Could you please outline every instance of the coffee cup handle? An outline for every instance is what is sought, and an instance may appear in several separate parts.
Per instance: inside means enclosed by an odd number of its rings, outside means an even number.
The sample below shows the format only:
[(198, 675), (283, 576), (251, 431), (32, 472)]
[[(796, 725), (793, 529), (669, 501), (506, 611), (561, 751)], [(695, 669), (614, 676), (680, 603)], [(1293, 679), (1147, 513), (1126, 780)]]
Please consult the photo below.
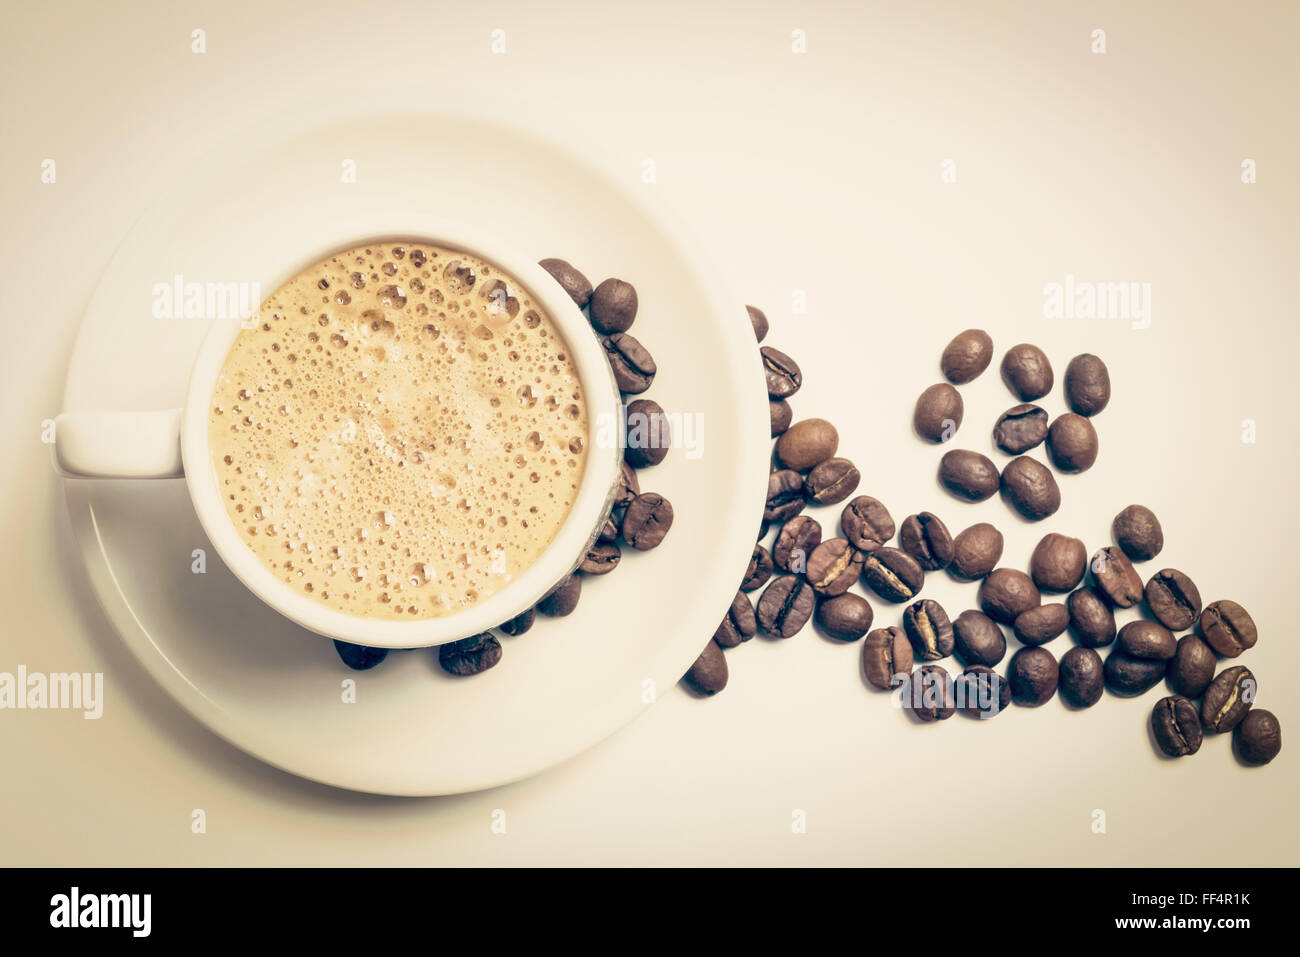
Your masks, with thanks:
[(56, 468), (63, 477), (137, 479), (178, 478), (183, 475), (180, 441), (182, 409), (143, 412), (75, 412), (61, 414), (55, 418), (54, 439)]

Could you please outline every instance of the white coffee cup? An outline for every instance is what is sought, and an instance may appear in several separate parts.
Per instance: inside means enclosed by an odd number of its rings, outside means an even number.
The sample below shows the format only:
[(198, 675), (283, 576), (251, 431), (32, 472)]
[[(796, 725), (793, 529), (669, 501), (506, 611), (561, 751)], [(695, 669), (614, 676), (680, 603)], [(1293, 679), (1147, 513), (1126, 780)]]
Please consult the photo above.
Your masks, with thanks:
[(316, 250), (294, 251), (281, 263), (271, 263), (257, 285), (269, 294), (306, 268), (338, 252), (374, 242), (418, 242), (466, 252), (491, 263), (523, 284), (561, 332), (579, 377), (588, 412), (587, 460), (574, 505), (543, 554), (500, 590), (451, 615), (408, 621), (376, 620), (340, 612), (300, 593), (275, 576), (241, 538), (223, 504), (209, 446), (209, 409), (220, 372), (243, 323), (238, 319), (214, 319), (193, 365), (184, 408), (144, 412), (69, 412), (56, 417), (55, 455), (58, 472), (69, 478), (155, 479), (184, 477), (201, 526), (227, 566), (254, 595), (299, 625), (326, 637), (374, 647), (401, 648), (437, 645), (486, 631), (526, 611), (575, 568), (599, 532), (619, 483), (622, 450), (607, 438), (621, 430), (620, 397), (603, 349), (583, 313), (545, 270), (495, 237), (464, 224), (422, 218), (414, 222), (403, 219), (384, 229), (372, 221), (364, 230), (323, 243)]

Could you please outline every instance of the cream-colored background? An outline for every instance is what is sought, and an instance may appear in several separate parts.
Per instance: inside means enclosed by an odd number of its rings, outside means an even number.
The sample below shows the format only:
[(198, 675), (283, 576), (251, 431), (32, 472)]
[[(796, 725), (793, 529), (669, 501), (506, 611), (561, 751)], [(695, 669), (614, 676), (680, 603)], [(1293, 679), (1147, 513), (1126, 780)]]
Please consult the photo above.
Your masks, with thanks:
[[(1106, 700), (1089, 712), (1016, 710), (987, 725), (958, 718), (936, 727), (914, 726), (857, 677), (857, 651), (807, 632), (786, 643), (756, 641), (729, 653), (731, 687), (709, 702), (675, 691), (619, 735), (567, 765), (520, 785), (444, 800), (391, 800), (335, 792), (268, 769), (211, 736), (159, 692), (110, 631), (87, 588), (38, 425), (56, 412), (79, 315), (108, 257), (160, 181), (264, 113), (354, 87), (427, 90), (427, 102), (477, 102), (490, 114), (579, 144), (597, 142), (615, 173), (690, 221), (749, 300), (767, 307), (776, 343), (801, 360), (808, 384), (795, 401), (797, 414), (833, 416), (870, 492), (901, 516), (930, 507), (956, 527), (987, 518), (1008, 529), (1007, 561), (1021, 565), (1043, 531), (1062, 530), (1100, 544), (1118, 507), (1143, 500), (1165, 520), (1168, 563), (1191, 573), (1207, 598), (1234, 596), (1251, 608), (1265, 637), (1245, 661), (1260, 678), (1260, 699), (1294, 732), (1296, 537), (1294, 403), (1297, 127), (1297, 75), (1289, 42), (1300, 23), (1294, 4), (1097, 3), (751, 4), (384, 4), (311, 3), (30, 5), (9, 17), (0, 65), (7, 100), (0, 183), (5, 213), (4, 482), (1, 669), (105, 671), (109, 704), (100, 722), (61, 712), (0, 712), (0, 862), (17, 864), (864, 863), (1297, 864), (1294, 750), (1263, 771), (1239, 768), (1222, 738), (1180, 763), (1154, 757), (1144, 727), (1156, 691), (1137, 701)], [(949, 335), (971, 324), (988, 327), (1001, 347), (1026, 338), (1042, 343), (1059, 366), (1086, 349), (1110, 362), (1117, 398), (1098, 420), (1103, 456), (1088, 475), (1062, 480), (1066, 504), (1053, 520), (1031, 530), (994, 502), (961, 507), (932, 485), (937, 453), (910, 437), (906, 417)], [(1153, 327), (1139, 332), (1118, 320), (1043, 320), (1041, 286), (1072, 273), (1081, 280), (1152, 282)], [(963, 444), (975, 443), (1011, 398), (991, 374), (968, 388)], [(935, 578), (932, 593), (955, 612), (973, 602), (973, 591)], [(40, 162), (58, 160), (58, 185), (40, 184)], [(192, 836), (189, 814), (205, 808), (210, 832)], [(509, 53), (490, 54), (491, 29), (505, 29)], [(1089, 53), (1092, 29), (1107, 30), (1108, 53)], [(1240, 183), (1244, 158), (1258, 161), (1259, 184)], [(207, 54), (189, 52), (193, 28), (207, 30)], [(807, 290), (807, 314), (790, 312), (793, 289)], [(793, 29), (806, 30), (808, 53), (790, 53)], [(508, 812), (508, 834), (490, 832), (495, 808)], [(640, 183), (643, 159), (656, 162), (658, 184)], [(942, 160), (956, 161), (957, 184), (940, 183)], [(1092, 810), (1106, 810), (1108, 833), (1091, 833)], [(1258, 443), (1241, 442), (1242, 420), (1257, 421)], [(794, 810), (807, 812), (807, 834), (790, 833)]]

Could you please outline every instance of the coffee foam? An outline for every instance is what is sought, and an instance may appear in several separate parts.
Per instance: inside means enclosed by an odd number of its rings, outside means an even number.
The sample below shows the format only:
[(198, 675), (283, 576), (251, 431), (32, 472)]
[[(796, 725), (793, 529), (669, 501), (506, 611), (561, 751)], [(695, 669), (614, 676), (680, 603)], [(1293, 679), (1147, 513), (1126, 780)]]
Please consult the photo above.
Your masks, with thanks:
[(539, 557), (558, 531), (576, 498), (585, 466), (588, 417), (575, 367), (556, 325), (518, 282), (475, 256), (422, 243), (374, 244), (342, 252), (301, 272), (262, 303), (258, 327), (240, 332), (219, 375), (208, 420), (212, 459), (227, 512), (245, 543), (280, 580), (337, 611), (364, 617), (405, 620), (450, 615), (497, 592)]

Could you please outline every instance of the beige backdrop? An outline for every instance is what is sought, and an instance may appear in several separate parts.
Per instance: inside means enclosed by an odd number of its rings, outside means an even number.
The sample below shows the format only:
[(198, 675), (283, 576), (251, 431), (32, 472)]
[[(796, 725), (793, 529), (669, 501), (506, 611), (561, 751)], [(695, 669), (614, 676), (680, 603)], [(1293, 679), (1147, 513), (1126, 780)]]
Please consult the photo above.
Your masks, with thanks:
[[(1298, 80), (1291, 40), (1300, 24), (1295, 4), (1005, 2), (741, 4), (428, 3), (393, 0), (362, 16), (354, 4), (317, 0), (268, 4), (28, 4), (10, 14), (0, 64), (7, 105), (0, 182), (7, 227), (0, 239), (10, 283), (4, 318), (4, 573), (0, 578), (0, 669), (105, 671), (110, 701), (98, 723), (68, 712), (0, 712), (0, 862), (17, 864), (854, 863), (1297, 864), (1295, 750), (1262, 771), (1239, 768), (1221, 739), (1187, 762), (1158, 761), (1144, 726), (1155, 693), (1073, 714), (1058, 705), (997, 719), (918, 728), (861, 685), (852, 648), (806, 633), (787, 643), (753, 642), (730, 654), (732, 686), (709, 702), (675, 692), (605, 745), (537, 779), (483, 794), (437, 800), (389, 800), (335, 792), (272, 771), (217, 740), (168, 701), (115, 639), (87, 590), (38, 426), (56, 411), (78, 318), (106, 260), (158, 182), (262, 113), (356, 86), (428, 90), (428, 103), (476, 101), (492, 115), (582, 144), (596, 139), (624, 177), (694, 224), (747, 299), (768, 308), (775, 342), (798, 357), (810, 383), (795, 401), (798, 414), (834, 416), (870, 491), (901, 516), (929, 506), (958, 526), (985, 517), (1008, 526), (1008, 561), (1023, 563), (1039, 533), (1011, 519), (997, 500), (965, 511), (931, 486), (929, 454), (906, 429), (912, 397), (935, 376), (937, 351), (956, 329), (983, 324), (1001, 344), (1041, 341), (1058, 363), (1085, 349), (1108, 359), (1117, 399), (1097, 422), (1104, 448), (1093, 473), (1063, 482), (1067, 504), (1049, 526), (1100, 544), (1115, 510), (1135, 499), (1154, 506), (1166, 523), (1168, 562), (1189, 571), (1209, 598), (1233, 595), (1251, 608), (1265, 637), (1247, 660), (1260, 678), (1260, 701), (1294, 726), (1296, 536), (1294, 402)], [(1085, 281), (1152, 283), (1152, 322), (1044, 319), (1042, 287), (1069, 275)], [(966, 396), (975, 434), (1012, 400), (989, 375)], [(971, 602), (972, 589), (936, 589), (944, 603)], [(57, 158), (58, 184), (40, 184), (42, 159)], [(190, 810), (207, 810), (208, 834), (190, 834)], [(508, 835), (490, 833), (495, 808), (509, 813)], [(192, 29), (206, 30), (207, 54), (191, 53)], [(641, 186), (644, 159), (655, 160), (658, 184)], [(491, 54), (492, 29), (505, 30), (507, 54)], [(1258, 183), (1241, 182), (1246, 159), (1256, 161)], [(792, 312), (795, 290), (806, 293), (807, 313)]]

